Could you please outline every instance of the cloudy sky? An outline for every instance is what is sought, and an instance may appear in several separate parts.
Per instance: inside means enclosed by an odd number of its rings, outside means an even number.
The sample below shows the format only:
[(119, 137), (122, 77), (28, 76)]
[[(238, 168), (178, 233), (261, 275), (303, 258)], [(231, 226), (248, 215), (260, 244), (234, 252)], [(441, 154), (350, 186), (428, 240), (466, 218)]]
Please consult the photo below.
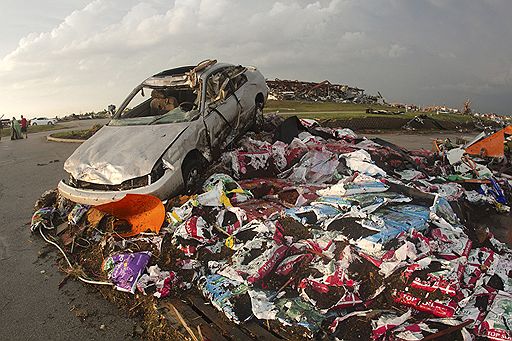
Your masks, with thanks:
[(0, 114), (56, 115), (102, 109), (111, 103), (119, 104), (134, 86), (149, 75), (170, 67), (193, 64), (207, 58), (215, 58), (222, 61), (258, 66), (267, 78), (296, 79), (319, 81), (326, 79), (367, 89), (370, 94), (379, 91), (390, 101), (424, 105), (439, 104), (460, 107), (466, 98), (472, 99), (474, 109), (486, 112), (512, 113), (512, 45), (508, 40), (512, 35), (512, 0), (343, 0), (295, 1), (173, 0), (1, 0), (0, 5)]

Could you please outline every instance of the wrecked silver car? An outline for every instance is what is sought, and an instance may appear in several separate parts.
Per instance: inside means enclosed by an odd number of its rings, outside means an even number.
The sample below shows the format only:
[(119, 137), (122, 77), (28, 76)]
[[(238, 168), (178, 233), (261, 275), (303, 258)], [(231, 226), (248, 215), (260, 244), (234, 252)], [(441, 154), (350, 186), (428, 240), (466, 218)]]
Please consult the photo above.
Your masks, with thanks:
[(187, 66), (163, 71), (147, 79), (134, 89), (114, 114), (111, 121), (77, 149), (65, 162), (64, 168), (70, 176), (58, 184), (59, 192), (65, 197), (75, 202), (94, 205), (118, 200), (128, 193), (151, 194), (163, 199), (195, 185), (203, 168), (211, 161), (218, 157), (224, 148), (250, 128), (262, 114), (268, 93), (264, 77), (256, 68), (219, 63), (214, 60), (207, 60), (196, 66)]

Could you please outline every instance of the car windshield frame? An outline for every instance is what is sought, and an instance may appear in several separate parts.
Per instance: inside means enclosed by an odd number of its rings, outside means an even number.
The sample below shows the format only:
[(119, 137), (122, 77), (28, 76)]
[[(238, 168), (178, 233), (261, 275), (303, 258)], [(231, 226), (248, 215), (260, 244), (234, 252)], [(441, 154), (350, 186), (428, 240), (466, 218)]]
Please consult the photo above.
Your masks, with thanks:
[[(142, 105), (148, 105), (147, 101), (154, 99), (150, 96), (128, 111), (126, 109), (132, 101), (141, 91), (156, 90), (164, 91), (169, 90), (176, 90), (174, 91), (184, 90), (184, 86), (161, 86), (145, 84), (148, 80), (135, 87), (132, 91), (122, 103), (112, 118), (108, 125), (113, 126), (138, 125), (149, 125), (170, 124), (191, 122), (197, 119), (200, 115), (200, 110), (194, 107), (189, 110), (184, 110), (182, 106), (178, 106), (164, 113), (157, 115), (134, 117), (121, 117), (126, 113), (131, 111)], [(200, 88), (197, 92), (197, 96), (201, 96), (202, 92)], [(188, 88), (193, 92), (194, 88)], [(201, 103), (202, 99), (199, 99), (199, 103)]]

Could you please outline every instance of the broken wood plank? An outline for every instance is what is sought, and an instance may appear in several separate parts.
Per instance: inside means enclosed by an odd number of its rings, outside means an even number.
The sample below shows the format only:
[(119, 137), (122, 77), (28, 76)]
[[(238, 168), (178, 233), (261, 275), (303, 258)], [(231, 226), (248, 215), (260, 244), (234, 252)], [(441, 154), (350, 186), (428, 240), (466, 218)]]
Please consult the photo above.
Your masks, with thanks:
[[(228, 341), (225, 337), (222, 336), (215, 326), (208, 322), (201, 316), (194, 311), (189, 305), (178, 299), (171, 299), (170, 303), (174, 306), (185, 321), (192, 331), (195, 331), (195, 335), (197, 335), (197, 327), (199, 326), (201, 330), (201, 334), (203, 335), (205, 339), (213, 340)], [(171, 314), (173, 315), (172, 308), (168, 308), (171, 310)]]
[(242, 340), (253, 340), (252, 336), (243, 332), (237, 325), (229, 321), (226, 321), (218, 310), (209, 304), (205, 304), (205, 301), (201, 297), (197, 296), (190, 296), (186, 299), (195, 307), (199, 310), (211, 321), (217, 325), (222, 332), (224, 336), (234, 341)]
[(422, 341), (434, 340), (439, 339), (437, 340), (442, 340), (446, 339), (446, 336), (452, 333), (456, 332), (460, 330), (464, 327), (474, 322), (474, 321), (470, 319), (458, 325), (452, 326), (442, 330), (436, 333), (429, 335), (422, 339)]
[[(212, 306), (203, 304), (205, 302), (200, 296), (189, 296), (188, 298), (192, 304), (203, 312), (213, 323), (217, 324), (220, 329), (235, 333), (238, 337), (232, 340), (265, 340), (278, 341), (284, 339), (276, 336), (262, 326), (255, 320), (244, 322), (237, 326), (231, 322), (223, 320), (220, 312)], [(234, 329), (238, 329), (238, 331), (234, 331)]]
[(245, 330), (249, 332), (254, 339), (259, 340), (265, 340), (278, 341), (282, 340), (282, 339), (276, 336), (261, 326), (255, 321), (251, 320), (252, 321), (245, 322), (241, 324), (242, 331), (243, 330)]
[[(189, 326), (185, 320), (176, 308), (172, 303), (167, 303), (171, 310), (175, 315), (178, 319), (179, 321), (188, 333), (190, 337), (191, 337), (193, 341), (199, 341), (198, 337), (196, 336), (194, 332)], [(198, 325), (198, 331), (200, 334), (200, 339), (202, 340), (203, 338), (202, 334), (200, 332), (200, 329)]]

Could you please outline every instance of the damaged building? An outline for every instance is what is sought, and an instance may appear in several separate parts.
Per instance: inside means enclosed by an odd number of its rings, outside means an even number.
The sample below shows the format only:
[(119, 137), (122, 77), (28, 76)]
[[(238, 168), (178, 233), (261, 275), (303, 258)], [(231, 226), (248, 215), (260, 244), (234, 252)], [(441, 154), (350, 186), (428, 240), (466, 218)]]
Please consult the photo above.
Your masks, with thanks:
[(376, 96), (366, 94), (364, 89), (340, 84), (334, 84), (327, 80), (320, 82), (311, 82), (295, 80), (282, 80), (276, 79), (266, 81), (269, 88), (269, 99), (286, 100), (297, 100), (321, 102), (351, 103), (366, 104), (376, 104), (383, 99), (380, 93)]

